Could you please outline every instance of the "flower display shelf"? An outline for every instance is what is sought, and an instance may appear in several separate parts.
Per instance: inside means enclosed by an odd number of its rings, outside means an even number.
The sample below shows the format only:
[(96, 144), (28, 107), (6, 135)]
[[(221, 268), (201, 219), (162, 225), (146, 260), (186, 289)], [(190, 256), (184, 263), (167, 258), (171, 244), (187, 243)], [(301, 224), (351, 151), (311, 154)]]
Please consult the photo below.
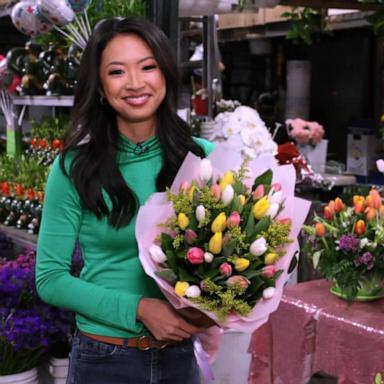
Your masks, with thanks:
[(16, 105), (44, 106), (63, 107), (72, 107), (74, 98), (73, 96), (14, 96), (13, 99), (13, 104)]
[(38, 235), (30, 234), (24, 230), (18, 229), (15, 227), (11, 227), (1, 224), (0, 225), (0, 232), (4, 233), (8, 238), (12, 239), (13, 242), (21, 246), (21, 247), (36, 248), (37, 236)]
[(376, 4), (362, 3), (356, 0), (281, 0), (278, 5), (295, 6), (307, 7), (316, 8), (330, 8), (349, 9), (372, 10), (379, 10), (384, 7), (380, 4)]

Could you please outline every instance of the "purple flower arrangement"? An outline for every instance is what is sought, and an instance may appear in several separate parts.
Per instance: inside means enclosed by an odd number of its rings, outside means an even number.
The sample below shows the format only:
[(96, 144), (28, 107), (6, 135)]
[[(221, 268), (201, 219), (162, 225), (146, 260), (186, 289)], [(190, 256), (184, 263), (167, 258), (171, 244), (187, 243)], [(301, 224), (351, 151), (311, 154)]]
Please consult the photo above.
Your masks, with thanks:
[[(67, 357), (69, 350), (69, 339), (74, 327), (73, 314), (69, 311), (56, 308), (43, 303), (37, 296), (35, 288), (35, 250), (24, 250), (16, 259), (10, 260), (4, 258), (0, 260), (0, 375), (5, 375), (19, 373), (37, 366), (46, 353), (52, 354), (56, 357)], [(79, 265), (80, 257), (77, 253), (76, 258), (76, 265)]]

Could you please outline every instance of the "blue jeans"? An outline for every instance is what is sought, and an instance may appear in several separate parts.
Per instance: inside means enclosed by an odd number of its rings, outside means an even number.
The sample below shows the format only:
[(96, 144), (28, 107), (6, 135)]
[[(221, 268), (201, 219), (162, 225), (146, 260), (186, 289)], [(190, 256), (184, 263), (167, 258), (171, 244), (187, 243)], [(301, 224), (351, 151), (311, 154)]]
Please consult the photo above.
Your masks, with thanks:
[(144, 351), (137, 348), (126, 348), (96, 341), (77, 332), (73, 339), (67, 384), (182, 384), (200, 384), (199, 373), (195, 358), (192, 340), (186, 340), (174, 346), (169, 346), (161, 350), (155, 349)]

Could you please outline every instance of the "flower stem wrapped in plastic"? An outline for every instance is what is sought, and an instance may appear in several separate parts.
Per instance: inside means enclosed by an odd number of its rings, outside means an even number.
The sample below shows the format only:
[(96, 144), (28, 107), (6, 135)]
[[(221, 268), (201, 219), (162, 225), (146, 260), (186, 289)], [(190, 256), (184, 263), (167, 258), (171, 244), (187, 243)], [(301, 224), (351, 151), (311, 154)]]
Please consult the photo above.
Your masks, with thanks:
[(176, 177), (171, 189), (164, 193), (155, 193), (139, 211), (136, 228), (140, 259), (145, 270), (157, 283), (167, 298), (176, 308), (191, 307), (198, 308), (224, 328), (252, 331), (267, 321), (269, 314), (277, 308), (284, 285), (288, 278), (288, 268), (297, 248), (296, 237), (308, 211), (309, 203), (294, 197), (295, 173), (293, 166), (277, 166), (272, 157), (242, 162), (240, 156), (229, 157), (219, 146), (207, 159), (201, 159), (191, 154), (187, 156)]

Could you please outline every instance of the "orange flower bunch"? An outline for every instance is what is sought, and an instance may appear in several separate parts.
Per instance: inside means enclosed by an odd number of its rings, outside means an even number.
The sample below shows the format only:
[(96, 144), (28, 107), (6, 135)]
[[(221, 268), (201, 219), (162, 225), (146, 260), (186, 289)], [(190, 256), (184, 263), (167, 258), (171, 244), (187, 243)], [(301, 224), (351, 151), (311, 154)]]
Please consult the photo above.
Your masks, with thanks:
[(372, 188), (366, 196), (357, 195), (353, 196), (351, 206), (347, 205), (342, 199), (338, 197), (324, 205), (322, 217), (316, 214), (313, 225), (303, 225), (303, 231), (308, 237), (306, 244), (306, 251), (312, 259), (315, 268), (319, 269), (325, 276), (334, 280), (341, 289), (348, 292), (348, 298), (352, 299), (361, 287), (362, 276), (378, 279), (380, 281), (384, 281), (384, 206), (380, 195), (377, 189)]

